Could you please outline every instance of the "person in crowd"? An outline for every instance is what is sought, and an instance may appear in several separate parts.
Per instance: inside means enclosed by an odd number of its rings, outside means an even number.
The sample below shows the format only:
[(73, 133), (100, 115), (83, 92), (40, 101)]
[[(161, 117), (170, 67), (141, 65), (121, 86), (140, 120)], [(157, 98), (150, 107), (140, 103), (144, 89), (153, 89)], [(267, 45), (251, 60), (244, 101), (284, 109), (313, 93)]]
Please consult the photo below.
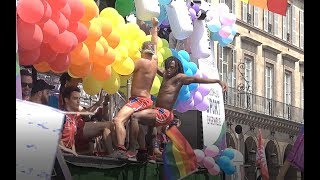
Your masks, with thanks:
[(22, 99), (25, 100), (30, 100), (31, 92), (33, 85), (33, 81), (31, 72), (27, 69), (21, 69), (20, 71), (21, 81), (22, 95)]
[(41, 79), (40, 79), (35, 82), (33, 87), (31, 91), (31, 94), (30, 101), (33, 102), (45, 105), (48, 105), (49, 99), (49, 91), (55, 88), (54, 86), (50, 85), (43, 80)]

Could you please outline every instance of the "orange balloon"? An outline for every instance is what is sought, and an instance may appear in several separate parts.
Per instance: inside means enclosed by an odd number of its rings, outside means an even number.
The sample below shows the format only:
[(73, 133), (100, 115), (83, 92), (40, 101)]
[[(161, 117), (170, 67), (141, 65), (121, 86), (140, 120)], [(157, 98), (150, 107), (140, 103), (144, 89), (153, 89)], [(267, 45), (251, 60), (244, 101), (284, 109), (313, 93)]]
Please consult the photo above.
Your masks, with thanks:
[(92, 21), (91, 20), (90, 25), (88, 31), (88, 35), (86, 41), (87, 42), (95, 42), (99, 40), (102, 34), (101, 27), (101, 25), (99, 23)]
[(108, 37), (112, 31), (112, 26), (111, 22), (107, 19), (105, 18), (99, 18), (101, 23), (102, 36), (104, 37)]
[(33, 65), (35, 69), (39, 72), (44, 73), (50, 71), (50, 67), (48, 63), (44, 61), (41, 62), (37, 64), (35, 64)]
[(85, 12), (83, 17), (80, 19), (82, 20), (84, 19), (89, 21), (95, 17), (97, 17), (99, 14), (99, 9), (95, 2), (96, 1), (90, 0), (80, 0), (82, 4), (83, 4), (85, 8)]
[(109, 66), (102, 66), (98, 64), (94, 63), (93, 62), (93, 67), (91, 73), (94, 78), (99, 81), (104, 81), (110, 78), (111, 76), (111, 68), (110, 64)]
[(69, 60), (71, 60), (71, 64), (78, 65), (79, 65), (89, 62), (89, 50), (85, 43), (79, 43), (74, 50), (70, 52), (71, 59)]
[(95, 62), (97, 61), (104, 56), (104, 49), (100, 42), (96, 42), (95, 45), (87, 45), (89, 49), (89, 61), (91, 62)]
[(104, 65), (106, 66), (112, 64), (115, 60), (116, 55), (116, 51), (110, 47), (109, 46), (108, 52), (104, 54), (103, 58), (102, 58), (98, 61), (96, 61), (97, 64)]
[(68, 30), (76, 35), (76, 36), (78, 40), (78, 42), (82, 42), (85, 41), (88, 35), (88, 29), (83, 23), (77, 22), (73, 22), (69, 24)]
[(111, 46), (112, 48), (116, 48), (120, 42), (120, 36), (118, 32), (114, 30), (113, 30), (107, 38), (106, 36), (107, 42), (108, 40), (109, 46)]
[(69, 72), (75, 76), (80, 77), (78, 78), (83, 78), (89, 75), (91, 71), (91, 68), (92, 66), (90, 62), (87, 62), (81, 65), (77, 65), (71, 64), (69, 67)]
[(102, 35), (98, 41), (103, 47), (104, 49), (105, 54), (107, 51), (108, 53), (109, 46), (107, 41)]

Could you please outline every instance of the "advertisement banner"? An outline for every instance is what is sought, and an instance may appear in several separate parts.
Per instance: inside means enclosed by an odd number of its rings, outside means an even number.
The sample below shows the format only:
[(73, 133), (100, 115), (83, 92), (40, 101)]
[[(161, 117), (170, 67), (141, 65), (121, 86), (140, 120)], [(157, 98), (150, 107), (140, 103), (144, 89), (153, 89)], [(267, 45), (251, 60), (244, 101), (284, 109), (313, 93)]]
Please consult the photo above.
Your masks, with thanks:
[[(226, 147), (226, 130), (225, 117), (224, 104), (222, 88), (219, 84), (207, 84), (211, 89), (209, 94), (206, 97), (210, 103), (208, 110), (202, 112), (203, 136), (204, 146), (212, 145), (213, 144), (218, 146), (220, 150), (225, 149)], [(208, 78), (215, 79), (219, 79), (219, 75), (216, 61), (214, 55), (214, 50), (211, 51), (212, 54), (207, 58), (198, 60), (199, 68), (204, 74), (208, 76)], [(211, 49), (213, 49), (212, 42), (211, 43)]]

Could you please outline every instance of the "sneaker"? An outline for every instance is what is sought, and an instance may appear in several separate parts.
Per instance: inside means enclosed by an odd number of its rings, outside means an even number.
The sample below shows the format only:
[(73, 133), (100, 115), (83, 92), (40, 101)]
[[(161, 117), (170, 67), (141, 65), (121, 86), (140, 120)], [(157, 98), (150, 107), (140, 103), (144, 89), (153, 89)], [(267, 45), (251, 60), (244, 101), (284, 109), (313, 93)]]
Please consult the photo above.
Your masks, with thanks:
[(126, 154), (129, 158), (133, 158), (136, 157), (137, 153), (132, 151), (129, 151), (129, 149), (126, 153)]
[(157, 159), (155, 155), (148, 155), (148, 157), (147, 157), (149, 162), (153, 163), (157, 163), (156, 162)]
[(110, 157), (122, 160), (127, 160), (128, 158), (127, 153), (126, 155), (126, 151), (120, 150), (115, 150), (114, 152), (109, 155), (109, 157)]

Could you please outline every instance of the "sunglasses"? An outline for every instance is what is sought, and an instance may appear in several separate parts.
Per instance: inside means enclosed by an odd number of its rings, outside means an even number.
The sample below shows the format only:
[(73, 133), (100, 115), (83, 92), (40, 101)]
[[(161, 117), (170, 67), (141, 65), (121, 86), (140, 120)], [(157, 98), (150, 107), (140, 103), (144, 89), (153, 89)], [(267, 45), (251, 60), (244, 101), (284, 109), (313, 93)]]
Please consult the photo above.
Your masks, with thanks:
[(24, 87), (28, 86), (30, 88), (34, 87), (33, 86), (33, 84), (31, 83), (26, 83), (22, 82), (21, 84), (23, 88)]

